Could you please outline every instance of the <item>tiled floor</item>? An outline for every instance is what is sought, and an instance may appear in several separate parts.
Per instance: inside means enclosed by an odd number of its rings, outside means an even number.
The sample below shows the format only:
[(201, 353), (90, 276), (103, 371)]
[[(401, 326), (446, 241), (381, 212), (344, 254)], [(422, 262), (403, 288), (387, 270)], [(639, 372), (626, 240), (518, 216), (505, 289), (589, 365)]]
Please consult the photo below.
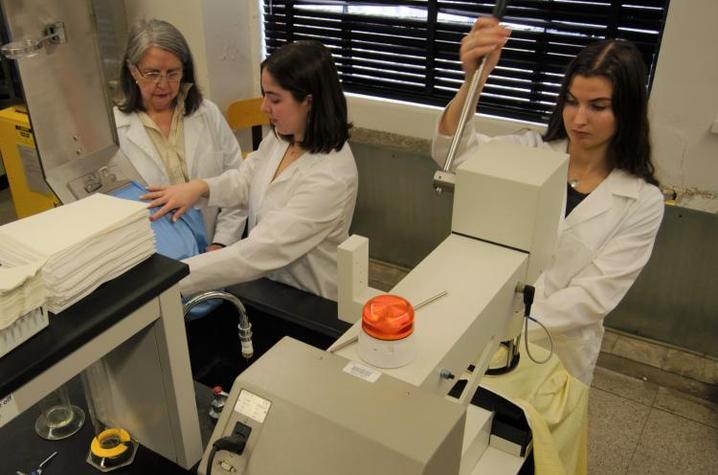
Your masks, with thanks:
[[(642, 474), (717, 474), (716, 462), (718, 455), (718, 361), (679, 349), (635, 338), (608, 330), (605, 336), (589, 399), (589, 475)], [(370, 286), (389, 291), (409, 270), (378, 262), (369, 262)]]
[(703, 474), (716, 473), (715, 460), (718, 455), (718, 404), (691, 396), (662, 386), (598, 367), (596, 371), (589, 401), (589, 474)]

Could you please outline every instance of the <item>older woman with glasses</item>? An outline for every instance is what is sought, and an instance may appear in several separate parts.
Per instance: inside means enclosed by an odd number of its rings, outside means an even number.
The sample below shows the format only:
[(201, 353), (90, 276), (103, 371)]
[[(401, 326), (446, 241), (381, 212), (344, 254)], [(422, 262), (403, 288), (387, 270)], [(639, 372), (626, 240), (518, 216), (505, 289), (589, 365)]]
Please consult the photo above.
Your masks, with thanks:
[[(147, 183), (170, 185), (219, 175), (228, 169), (238, 169), (242, 161), (240, 148), (235, 137), (215, 104), (203, 98), (198, 86), (194, 84), (195, 76), (192, 55), (185, 39), (176, 27), (165, 21), (153, 19), (137, 21), (131, 28), (122, 66), (120, 82), (122, 97), (114, 111), (120, 148)], [(201, 203), (199, 207), (203, 214), (209, 244), (207, 252), (235, 243), (241, 236), (246, 220), (246, 212), (238, 208), (216, 208)]]

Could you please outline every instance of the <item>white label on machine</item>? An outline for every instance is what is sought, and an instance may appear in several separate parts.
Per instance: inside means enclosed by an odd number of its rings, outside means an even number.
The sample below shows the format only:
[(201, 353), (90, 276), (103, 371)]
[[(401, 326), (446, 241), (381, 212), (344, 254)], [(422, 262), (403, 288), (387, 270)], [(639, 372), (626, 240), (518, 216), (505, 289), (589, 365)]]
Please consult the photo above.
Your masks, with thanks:
[(372, 368), (353, 361), (350, 361), (343, 369), (343, 371), (351, 375), (372, 383), (376, 382), (379, 378), (382, 373)]
[(19, 413), (16, 402), (11, 394), (1, 399), (0, 400), (0, 427), (4, 426), (8, 422), (18, 415)]
[(237, 401), (234, 408), (235, 411), (260, 423), (263, 423), (271, 406), (271, 402), (256, 395), (246, 390), (241, 390)]

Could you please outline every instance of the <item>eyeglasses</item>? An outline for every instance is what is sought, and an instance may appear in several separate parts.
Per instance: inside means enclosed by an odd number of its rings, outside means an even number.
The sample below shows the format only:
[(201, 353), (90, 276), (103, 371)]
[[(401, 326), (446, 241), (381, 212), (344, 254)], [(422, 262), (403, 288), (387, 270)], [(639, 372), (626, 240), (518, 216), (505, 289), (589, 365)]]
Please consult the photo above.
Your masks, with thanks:
[(144, 81), (157, 85), (161, 81), (164, 76), (168, 83), (179, 83), (183, 76), (183, 70), (174, 70), (164, 73), (157, 71), (150, 71), (144, 72), (135, 66), (135, 70), (137, 71)]

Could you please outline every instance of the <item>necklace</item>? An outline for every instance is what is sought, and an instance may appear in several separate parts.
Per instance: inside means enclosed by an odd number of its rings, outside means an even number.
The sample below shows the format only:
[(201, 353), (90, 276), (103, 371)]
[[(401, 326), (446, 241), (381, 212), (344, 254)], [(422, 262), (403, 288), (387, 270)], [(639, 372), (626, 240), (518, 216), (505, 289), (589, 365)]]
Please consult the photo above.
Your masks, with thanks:
[(580, 180), (578, 179), (569, 179), (568, 181), (569, 187), (570, 185), (572, 189), (576, 189), (579, 185), (580, 184)]

